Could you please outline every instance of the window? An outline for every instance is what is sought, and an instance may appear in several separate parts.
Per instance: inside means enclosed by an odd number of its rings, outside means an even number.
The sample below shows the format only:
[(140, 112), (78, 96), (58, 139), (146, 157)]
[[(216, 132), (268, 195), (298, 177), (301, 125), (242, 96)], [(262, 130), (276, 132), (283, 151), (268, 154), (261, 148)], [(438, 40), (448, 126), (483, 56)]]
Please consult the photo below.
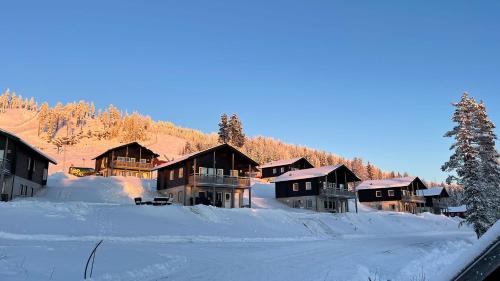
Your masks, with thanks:
[(28, 157), (27, 170), (29, 171), (30, 170), (31, 162), (32, 161), (31, 157)]
[(280, 172), (283, 173), (285, 172), (285, 168), (283, 167), (281, 167)]
[(178, 202), (182, 202), (183, 200), (183, 191), (179, 191), (178, 194)]
[(183, 178), (183, 168), (181, 168), (183, 167), (179, 168), (178, 174), (178, 178)]
[(395, 194), (394, 190), (388, 190), (388, 196), (390, 197), (394, 197), (395, 195)]
[(224, 174), (224, 170), (222, 169), (217, 169), (217, 176), (218, 176), (222, 177)]
[(312, 209), (312, 200), (306, 200), (306, 208), (308, 209)]
[(136, 159), (134, 158), (129, 158), (129, 162), (134, 163), (136, 162)]
[(312, 189), (311, 182), (306, 182), (306, 190), (311, 190)]
[(117, 158), (118, 161), (126, 162), (127, 158), (126, 160), (126, 157), (123, 157), (119, 156)]
[(327, 182), (323, 182), (323, 188), (327, 188)]
[(174, 170), (170, 170), (169, 180), (174, 180)]
[(205, 167), (199, 167), (199, 174), (203, 175), (207, 175), (208, 173), (208, 169)]
[(299, 184), (297, 183), (293, 183), (293, 191), (297, 192), (298, 190), (299, 192)]
[(277, 168), (273, 168), (273, 174), (276, 174), (277, 172)]
[(239, 175), (239, 171), (237, 170), (231, 170), (230, 173), (231, 177), (238, 177)]
[(376, 197), (382, 197), (382, 192), (380, 191), (376, 191)]
[(213, 168), (209, 168), (207, 169), (208, 173), (206, 173), (210, 176), (214, 176), (215, 174), (215, 169)]
[(140, 163), (144, 163), (143, 164), (147, 163), (147, 159), (140, 159)]
[(345, 187), (345, 185), (343, 184), (339, 184), (339, 188), (343, 190)]
[(390, 204), (390, 209), (394, 211), (396, 209), (395, 204)]
[(173, 198), (173, 193), (169, 193), (169, 197), (168, 195), (169, 198)]
[(328, 202), (327, 201), (323, 201), (324, 205), (324, 209), (327, 209), (328, 207)]

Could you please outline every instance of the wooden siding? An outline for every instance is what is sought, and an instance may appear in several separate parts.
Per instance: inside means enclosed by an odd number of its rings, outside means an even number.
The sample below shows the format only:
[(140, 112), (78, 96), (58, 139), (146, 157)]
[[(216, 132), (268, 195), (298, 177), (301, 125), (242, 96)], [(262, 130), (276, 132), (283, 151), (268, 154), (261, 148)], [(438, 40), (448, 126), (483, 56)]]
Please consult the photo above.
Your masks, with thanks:
[[(262, 176), (260, 177), (264, 178), (268, 178), (280, 176), (281, 174), (285, 173), (294, 169), (296, 170), (300, 170), (304, 169), (313, 168), (313, 166), (307, 161), (303, 158), (291, 164), (271, 167), (263, 168), (261, 172)], [(284, 168), (284, 172), (281, 172), (281, 168)], [(274, 169), (276, 169), (276, 173), (272, 173)]]
[[(359, 190), (358, 193), (358, 198), (360, 202), (367, 202), (388, 201), (398, 201), (402, 199), (401, 192), (401, 187), (395, 187), (393, 188), (385, 188), (375, 189)], [(376, 197), (376, 191), (381, 191), (382, 196), (380, 197)], [(388, 195), (389, 191), (390, 190), (394, 190), (394, 196), (390, 196)]]

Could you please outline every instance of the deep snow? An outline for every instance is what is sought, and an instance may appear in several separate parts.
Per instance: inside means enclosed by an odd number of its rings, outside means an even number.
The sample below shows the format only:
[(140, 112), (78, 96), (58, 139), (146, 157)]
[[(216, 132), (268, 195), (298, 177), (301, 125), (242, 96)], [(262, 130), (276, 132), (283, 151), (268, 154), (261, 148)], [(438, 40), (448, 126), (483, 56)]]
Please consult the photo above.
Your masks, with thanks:
[(382, 280), (408, 280), (424, 271), (428, 281), (453, 264), (454, 260), (468, 249), (476, 239), (474, 233), (467, 227), (458, 228), (459, 220), (429, 214), (417, 215), (376, 211), (360, 206), (360, 213), (328, 214), (288, 208), (274, 199), (274, 188), (272, 184), (255, 183), (252, 196), (253, 209), (222, 209), (204, 206), (187, 207), (179, 206), (134, 206), (132, 198), (136, 196), (151, 198), (155, 196), (155, 181), (118, 177), (108, 178), (96, 177), (78, 178), (57, 173), (49, 177), (49, 187), (34, 198), (23, 198), (0, 205), (0, 280), (82, 280), (85, 262), (92, 248), (101, 239), (105, 240), (97, 252), (93, 280), (363, 280), (377, 276)]

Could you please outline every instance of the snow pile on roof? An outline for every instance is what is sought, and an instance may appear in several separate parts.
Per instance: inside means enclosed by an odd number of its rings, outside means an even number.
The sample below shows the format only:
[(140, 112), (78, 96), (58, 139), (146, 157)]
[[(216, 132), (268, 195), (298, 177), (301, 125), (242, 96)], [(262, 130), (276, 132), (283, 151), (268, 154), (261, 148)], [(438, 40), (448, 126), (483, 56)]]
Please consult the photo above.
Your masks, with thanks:
[(396, 178), (380, 180), (368, 180), (364, 181), (359, 185), (356, 187), (356, 191), (357, 190), (376, 189), (381, 188), (385, 188), (402, 187), (410, 185), (416, 178), (417, 177), (403, 177), (401, 178)]
[(296, 158), (288, 159), (272, 161), (267, 163), (260, 166), (261, 169), (264, 168), (274, 167), (279, 166), (290, 165), (298, 161), (304, 157), (298, 157)]
[(34, 151), (39, 154), (46, 159), (54, 164), (57, 164), (57, 161), (53, 158), (47, 154), (43, 152), (37, 148), (31, 145), (13, 133), (6, 130), (0, 128), (0, 132), (10, 136), (10, 137), (14, 138), (18, 141), (25, 145)]
[(290, 171), (283, 174), (275, 178), (274, 182), (280, 182), (294, 180), (311, 178), (315, 178), (328, 175), (330, 173), (334, 171), (344, 165), (340, 164), (339, 165), (331, 166), (326, 166), (314, 168), (300, 170)]
[(446, 212), (466, 212), (466, 205), (461, 205), (459, 206), (453, 206), (446, 208), (449, 210)]
[(432, 188), (417, 190), (416, 192), (418, 196), (439, 196), (442, 192), (444, 188), (442, 187), (432, 187)]

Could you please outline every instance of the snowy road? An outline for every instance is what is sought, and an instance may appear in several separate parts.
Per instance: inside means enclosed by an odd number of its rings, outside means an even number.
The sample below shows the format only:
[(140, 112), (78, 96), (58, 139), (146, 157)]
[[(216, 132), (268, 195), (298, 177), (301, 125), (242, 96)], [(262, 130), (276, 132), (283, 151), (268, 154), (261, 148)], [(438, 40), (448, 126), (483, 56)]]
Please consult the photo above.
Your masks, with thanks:
[[(449, 261), (439, 259), (443, 252), (455, 251), (458, 255), (460, 248), (468, 245), (470, 237), (467, 233), (451, 232), (438, 234), (394, 235), (389, 238), (371, 235), (355, 236), (313, 241), (257, 242), (203, 242), (199, 241), (187, 242), (145, 242), (136, 236), (137, 242), (105, 241), (98, 251), (94, 273), (95, 280), (297, 280), (365, 280), (366, 276), (376, 276), (405, 280), (409, 276), (420, 273), (423, 268), (446, 266)], [(72, 276), (76, 280), (81, 280), (85, 260), (93, 245), (93, 241), (70, 241), (65, 242), (39, 239), (25, 242), (20, 245), (18, 240), (4, 238), (0, 238), (0, 256), (1, 280), (51, 280), (67, 280)]]

